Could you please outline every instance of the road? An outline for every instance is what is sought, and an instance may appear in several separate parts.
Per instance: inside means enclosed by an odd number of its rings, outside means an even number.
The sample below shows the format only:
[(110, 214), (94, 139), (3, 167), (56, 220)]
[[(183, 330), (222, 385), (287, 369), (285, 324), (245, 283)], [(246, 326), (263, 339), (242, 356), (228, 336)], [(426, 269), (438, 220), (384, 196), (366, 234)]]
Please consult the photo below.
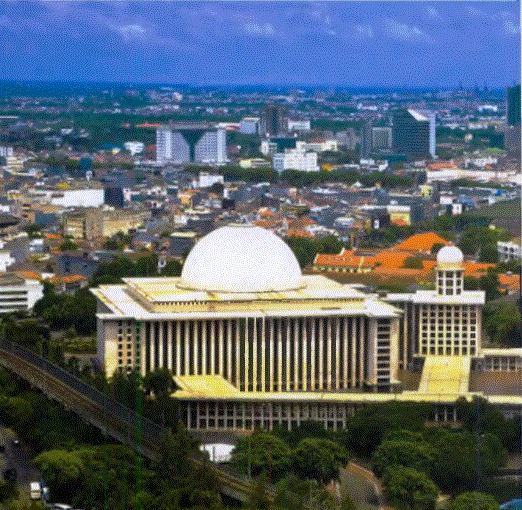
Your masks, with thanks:
[(29, 503), (30, 499), (29, 494), (29, 483), (33, 481), (41, 481), (41, 476), (37, 469), (31, 463), (32, 454), (29, 447), (19, 439), (20, 445), (16, 446), (12, 443), (17, 437), (13, 430), (0, 426), (0, 444), (5, 444), (5, 451), (0, 456), (0, 470), (3, 478), (3, 474), (6, 469), (13, 468), (17, 471), (16, 485), (20, 495), (19, 502)]

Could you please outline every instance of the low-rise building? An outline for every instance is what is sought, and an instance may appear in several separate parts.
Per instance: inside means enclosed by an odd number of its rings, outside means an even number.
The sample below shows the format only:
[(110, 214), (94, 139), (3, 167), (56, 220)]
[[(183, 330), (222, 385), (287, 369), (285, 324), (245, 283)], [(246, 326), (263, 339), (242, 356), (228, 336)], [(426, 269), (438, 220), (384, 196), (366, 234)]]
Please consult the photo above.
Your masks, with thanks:
[(319, 167), (317, 163), (317, 152), (305, 152), (297, 149), (295, 150), (287, 150), (283, 153), (277, 153), (273, 155), (273, 169), (279, 172), (290, 169), (307, 172), (312, 172), (319, 171)]
[(119, 232), (126, 234), (131, 230), (135, 230), (141, 227), (151, 216), (151, 211), (117, 210), (104, 210), (89, 208), (73, 212), (64, 214), (63, 219), (63, 226), (64, 236), (76, 239), (85, 239), (89, 240), (104, 237), (111, 237)]
[(13, 273), (2, 273), (0, 276), (0, 314), (21, 311), (27, 311), (31, 310), (36, 302), (43, 297), (43, 284), (37, 280), (25, 279)]
[(499, 262), (508, 262), (512, 260), (521, 260), (521, 239), (517, 238), (509, 241), (497, 241), (497, 249), (499, 256)]

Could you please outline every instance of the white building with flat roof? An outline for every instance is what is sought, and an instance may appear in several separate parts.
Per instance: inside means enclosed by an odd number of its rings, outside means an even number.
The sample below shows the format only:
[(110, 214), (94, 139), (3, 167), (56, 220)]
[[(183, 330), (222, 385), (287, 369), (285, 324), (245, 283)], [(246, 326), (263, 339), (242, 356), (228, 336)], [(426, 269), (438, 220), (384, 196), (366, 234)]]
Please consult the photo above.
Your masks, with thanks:
[(312, 151), (306, 152), (302, 150), (294, 149), (287, 150), (283, 153), (277, 153), (272, 155), (273, 169), (280, 173), (285, 170), (290, 169), (307, 172), (312, 172), (319, 171), (320, 169), (317, 163), (317, 153)]
[(227, 161), (226, 146), (226, 129), (207, 123), (181, 123), (173, 123), (159, 127), (156, 134), (156, 158), (158, 163), (162, 164), (166, 163), (181, 164), (191, 163), (222, 164)]

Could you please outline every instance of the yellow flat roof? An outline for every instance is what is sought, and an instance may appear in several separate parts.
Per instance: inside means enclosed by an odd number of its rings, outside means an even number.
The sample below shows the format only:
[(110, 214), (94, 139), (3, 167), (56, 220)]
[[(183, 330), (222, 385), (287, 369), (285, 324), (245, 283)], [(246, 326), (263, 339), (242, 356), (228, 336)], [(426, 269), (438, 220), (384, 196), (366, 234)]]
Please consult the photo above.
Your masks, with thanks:
[[(462, 397), (471, 400), (473, 396), (484, 396), (480, 393), (464, 392), (466, 393), (434, 392), (405, 391), (398, 393), (329, 392), (253, 392), (240, 391), (220, 375), (208, 375), (204, 376), (174, 376), (174, 380), (180, 389), (173, 393), (174, 397), (183, 400), (211, 400), (234, 401), (296, 402), (343, 402), (366, 403), (381, 403), (394, 400), (406, 402), (451, 403)], [(518, 403), (522, 404), (522, 396), (505, 398), (507, 404)], [(500, 403), (498, 397), (496, 397), (495, 403)]]
[(241, 394), (238, 389), (219, 375), (202, 375), (200, 376), (175, 376), (174, 381), (180, 389), (174, 394), (178, 396), (181, 394), (188, 394), (194, 397), (199, 397), (208, 398), (212, 397), (225, 398), (236, 397)]
[(471, 361), (470, 356), (425, 356), (424, 365), (421, 379), (418, 391), (421, 393), (450, 394), (462, 394), (468, 392)]

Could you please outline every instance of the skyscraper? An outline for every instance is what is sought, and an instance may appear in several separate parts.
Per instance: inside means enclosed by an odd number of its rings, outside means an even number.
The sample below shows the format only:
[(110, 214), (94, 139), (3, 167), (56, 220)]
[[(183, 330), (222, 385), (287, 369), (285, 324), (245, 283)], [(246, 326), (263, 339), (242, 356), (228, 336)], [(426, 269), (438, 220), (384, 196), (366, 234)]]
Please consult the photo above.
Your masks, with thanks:
[(393, 127), (392, 134), (394, 150), (399, 153), (404, 154), (410, 159), (431, 157), (435, 157), (436, 144), (435, 133), (435, 118), (433, 114), (428, 112), (424, 113), (411, 109), (403, 109), (394, 113), (393, 118)]
[(521, 124), (521, 86), (520, 84), (513, 87), (509, 87), (507, 90), (507, 122), (508, 126), (516, 126)]
[(275, 136), (281, 133), (285, 132), (284, 119), (285, 111), (283, 105), (268, 104), (264, 106), (262, 113), (262, 120), (261, 124), (262, 128), (262, 134), (271, 136)]
[(506, 124), (504, 134), (504, 147), (510, 156), (519, 156), (521, 149), (521, 86), (519, 85), (507, 88), (506, 100), (507, 98), (507, 107)]
[(204, 122), (200, 123), (172, 123), (157, 128), (156, 145), (157, 161), (161, 163), (171, 162), (176, 164), (191, 163), (207, 163), (220, 164), (226, 162), (226, 135), (225, 130)]

